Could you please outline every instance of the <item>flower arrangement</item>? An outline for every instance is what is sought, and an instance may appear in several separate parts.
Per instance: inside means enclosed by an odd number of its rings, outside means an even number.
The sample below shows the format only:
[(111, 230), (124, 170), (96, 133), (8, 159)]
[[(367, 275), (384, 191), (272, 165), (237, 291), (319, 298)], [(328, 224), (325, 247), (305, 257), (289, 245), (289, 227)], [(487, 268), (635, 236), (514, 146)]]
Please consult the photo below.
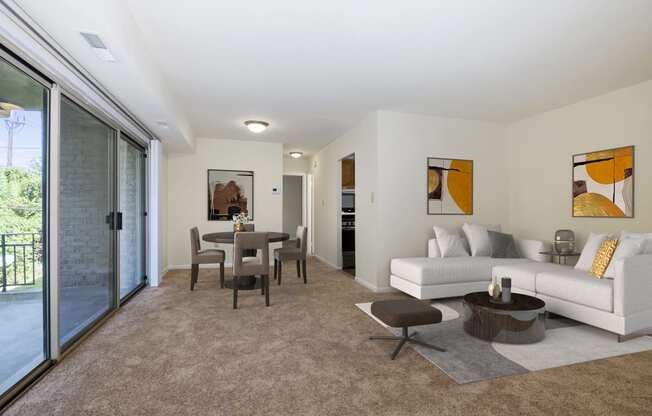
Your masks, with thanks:
[(247, 215), (246, 213), (242, 212), (238, 214), (233, 216), (232, 221), (233, 219), (234, 229), (236, 231), (243, 231), (244, 229), (244, 225), (249, 223), (250, 219)]

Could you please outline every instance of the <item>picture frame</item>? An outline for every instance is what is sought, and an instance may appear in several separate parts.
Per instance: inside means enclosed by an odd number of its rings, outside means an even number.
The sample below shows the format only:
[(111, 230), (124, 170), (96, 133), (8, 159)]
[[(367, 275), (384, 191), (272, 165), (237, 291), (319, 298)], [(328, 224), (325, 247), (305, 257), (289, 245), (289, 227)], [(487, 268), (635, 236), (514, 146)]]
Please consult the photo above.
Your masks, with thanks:
[(631, 145), (576, 154), (572, 155), (572, 170), (571, 193), (572, 198), (571, 213), (573, 218), (635, 218), (635, 146)]
[(208, 221), (231, 221), (233, 216), (245, 211), (252, 222), (254, 219), (254, 171), (242, 170), (207, 169), (207, 217)]
[(474, 211), (474, 161), (467, 159), (459, 159), (428, 157), (426, 161), (426, 177), (427, 215), (473, 215)]

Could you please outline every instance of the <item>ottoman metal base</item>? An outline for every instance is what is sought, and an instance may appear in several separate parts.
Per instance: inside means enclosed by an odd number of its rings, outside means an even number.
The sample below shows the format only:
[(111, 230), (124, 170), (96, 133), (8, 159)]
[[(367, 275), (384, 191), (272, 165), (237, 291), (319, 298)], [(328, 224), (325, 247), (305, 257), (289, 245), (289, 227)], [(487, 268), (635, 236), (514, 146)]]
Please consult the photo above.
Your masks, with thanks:
[(411, 343), (442, 352), (446, 352), (446, 350), (440, 347), (423, 342), (413, 338), (419, 333), (415, 332), (409, 335), (408, 334), (408, 327), (402, 327), (402, 336), (372, 336), (368, 338), (371, 340), (390, 340), (399, 341), (398, 345), (395, 349), (390, 356), (393, 361), (406, 342)]

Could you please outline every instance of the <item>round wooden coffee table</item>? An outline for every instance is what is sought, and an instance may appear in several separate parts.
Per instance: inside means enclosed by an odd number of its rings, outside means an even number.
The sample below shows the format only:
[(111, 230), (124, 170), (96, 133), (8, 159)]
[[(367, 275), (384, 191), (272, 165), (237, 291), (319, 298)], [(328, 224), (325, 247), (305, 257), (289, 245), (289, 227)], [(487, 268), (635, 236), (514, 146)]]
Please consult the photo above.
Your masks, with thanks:
[(526, 344), (538, 342), (545, 338), (545, 302), (535, 297), (516, 293), (512, 293), (512, 304), (494, 303), (487, 292), (475, 292), (465, 295), (463, 299), (464, 319), (464, 331), (473, 336), (488, 341), (513, 344)]

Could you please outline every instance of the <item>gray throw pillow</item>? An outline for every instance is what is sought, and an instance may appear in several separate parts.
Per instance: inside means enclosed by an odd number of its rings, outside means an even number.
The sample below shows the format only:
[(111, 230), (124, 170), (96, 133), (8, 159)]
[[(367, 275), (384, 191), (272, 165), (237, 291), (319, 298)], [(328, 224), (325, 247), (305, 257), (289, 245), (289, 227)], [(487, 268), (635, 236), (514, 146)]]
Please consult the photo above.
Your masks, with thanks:
[(488, 230), (488, 232), (492, 253), (491, 258), (521, 258), (521, 256), (512, 235)]

